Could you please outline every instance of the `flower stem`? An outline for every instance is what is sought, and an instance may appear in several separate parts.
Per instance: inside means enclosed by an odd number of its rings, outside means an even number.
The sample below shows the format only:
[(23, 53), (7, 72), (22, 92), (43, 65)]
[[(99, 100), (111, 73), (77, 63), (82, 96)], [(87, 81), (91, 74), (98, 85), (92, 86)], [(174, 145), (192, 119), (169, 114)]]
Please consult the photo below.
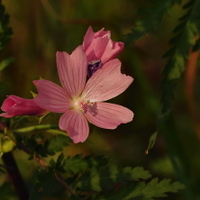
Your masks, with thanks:
[(31, 126), (27, 127), (14, 130), (12, 131), (15, 133), (24, 133), (37, 130), (52, 129), (59, 129), (58, 125), (54, 124), (46, 124), (44, 125), (39, 125)]
[(13, 156), (11, 152), (7, 153), (4, 153), (2, 157), (2, 159), (6, 167), (7, 172), (12, 183), (14, 187), (16, 192), (19, 199), (20, 200), (27, 200), (29, 199), (29, 195), (25, 184), (20, 173), (17, 165)]

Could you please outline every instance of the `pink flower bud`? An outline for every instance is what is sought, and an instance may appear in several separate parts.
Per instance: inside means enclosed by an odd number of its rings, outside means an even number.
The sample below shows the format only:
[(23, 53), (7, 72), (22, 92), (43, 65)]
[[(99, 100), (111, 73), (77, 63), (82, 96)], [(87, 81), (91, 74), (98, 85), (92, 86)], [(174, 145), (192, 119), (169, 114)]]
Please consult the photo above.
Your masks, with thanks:
[(93, 30), (91, 26), (90, 26), (87, 31), (84, 37), (83, 45), (83, 49), (87, 57), (87, 61), (90, 62), (94, 60), (101, 60), (101, 61), (103, 64), (117, 56), (123, 49), (124, 47), (124, 43), (122, 42), (116, 42), (111, 40), (111, 35), (110, 31), (104, 31), (104, 28), (100, 30), (97, 32), (93, 32)]
[(27, 99), (23, 98), (13, 95), (9, 95), (4, 101), (1, 107), (1, 110), (5, 112), (0, 114), (1, 117), (5, 117), (8, 118), (21, 115), (41, 115), (45, 114), (46, 110), (40, 107), (34, 103), (33, 99)]

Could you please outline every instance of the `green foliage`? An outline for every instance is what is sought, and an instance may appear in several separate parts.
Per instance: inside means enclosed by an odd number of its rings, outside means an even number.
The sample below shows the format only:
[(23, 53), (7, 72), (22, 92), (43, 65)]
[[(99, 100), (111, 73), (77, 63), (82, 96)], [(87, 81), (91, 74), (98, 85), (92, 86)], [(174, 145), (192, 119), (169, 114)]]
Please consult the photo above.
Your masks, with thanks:
[(89, 170), (85, 172), (79, 177), (74, 186), (81, 190), (86, 191), (94, 190), (95, 191), (101, 191), (105, 189), (112, 189), (114, 185), (119, 184), (124, 184), (128, 181), (137, 181), (141, 179), (145, 180), (151, 177), (150, 173), (149, 172), (144, 170), (142, 167), (138, 167), (134, 168), (128, 167), (120, 169), (114, 165), (110, 165), (101, 168), (97, 167), (93, 167)]
[(157, 137), (157, 132), (154, 132), (151, 136), (149, 140), (149, 142), (146, 150), (145, 152), (147, 155), (149, 151), (152, 147), (153, 148), (154, 145)]
[(57, 180), (55, 176), (55, 172), (52, 170), (43, 170), (41, 169), (38, 171), (36, 183), (34, 186), (34, 188), (31, 194), (30, 200), (41, 200), (45, 198), (43, 197), (49, 197), (57, 194), (60, 192), (61, 192), (62, 187)]
[(163, 79), (161, 84), (162, 94), (161, 100), (163, 105), (162, 110), (163, 113), (167, 113), (170, 112), (172, 99), (174, 98), (174, 92), (178, 82), (180, 78), (186, 67), (186, 61), (189, 57), (190, 49), (195, 46), (194, 50), (198, 49), (198, 43), (194, 41), (198, 35), (199, 37), (200, 31), (200, 24), (199, 19), (200, 15), (199, 11), (200, 7), (200, 2), (192, 0), (182, 7), (186, 12), (179, 20), (180, 22), (173, 31), (175, 35), (170, 41), (172, 47), (164, 54), (164, 58), (168, 59), (165, 67), (162, 74), (163, 75)]
[[(36, 175), (36, 179), (31, 196), (30, 200), (36, 200), (52, 198), (61, 198), (73, 200), (87, 199), (90, 200), (128, 200), (133, 199), (150, 200), (159, 197), (164, 197), (170, 192), (177, 192), (185, 187), (182, 184), (166, 179), (160, 181), (156, 178), (150, 179), (152, 175), (141, 167), (128, 167), (120, 168), (115, 165), (108, 159), (102, 156), (95, 156), (91, 155), (83, 157), (79, 154), (72, 157), (65, 157), (62, 152), (56, 159), (56, 153), (62, 151), (64, 147), (68, 145), (71, 140), (66, 136), (59, 133), (53, 130), (46, 130), (45, 135), (36, 135), (21, 137), (19, 133), (25, 133), (38, 130), (50, 129), (50, 127), (42, 127), (40, 125), (14, 130), (12, 131), (17, 134), (17, 147), (23, 150), (30, 155), (30, 158), (35, 158), (42, 159), (42, 157), (55, 156), (49, 162), (49, 166), (43, 165), (44, 169), (40, 169)], [(196, 51), (200, 49), (200, 41), (195, 39), (199, 34), (199, 12), (200, 4), (198, 0), (190, 0), (183, 8), (185, 12), (174, 31), (175, 37), (169, 42), (172, 46), (170, 50), (163, 56), (169, 60), (163, 72), (162, 90), (163, 88), (162, 101), (163, 105), (162, 114), (166, 114), (171, 108), (171, 100), (174, 94), (174, 90), (185, 68), (185, 61), (188, 57), (190, 48)], [(175, 4), (181, 4), (182, 0), (167, 0), (163, 1), (157, 0), (151, 0), (151, 6), (138, 11), (144, 17), (136, 21), (136, 26), (132, 29), (132, 33), (128, 34), (126, 38), (127, 43), (132, 43), (147, 34), (155, 30), (163, 19), (170, 11)], [(5, 12), (4, 7), (0, 5), (0, 50), (9, 42), (12, 32), (8, 25), (9, 17)], [(0, 188), (0, 197), (4, 199), (10, 199), (9, 189), (6, 189), (7, 185), (3, 184)], [(0, 72), (13, 61), (9, 58), (0, 63)], [(153, 147), (156, 137), (155, 132), (150, 139), (147, 150)], [(45, 138), (47, 132), (52, 133), (56, 135)], [(19, 127), (19, 121), (15, 120), (15, 125)], [(5, 170), (0, 166), (0, 172)]]
[(5, 183), (1, 185), (0, 188), (0, 196), (2, 200), (15, 200), (16, 198), (16, 197), (10, 183)]
[(70, 140), (67, 136), (61, 135), (58, 135), (51, 137), (49, 140), (45, 141), (44, 145), (44, 149), (46, 149), (47, 153), (47, 154), (52, 155), (53, 155), (57, 152), (59, 152), (63, 150), (63, 147), (67, 147), (65, 146), (69, 145)]
[(136, 21), (131, 33), (127, 34), (125, 37), (125, 41), (127, 44), (131, 44), (135, 42), (136, 40), (140, 39), (146, 35), (147, 34), (155, 30), (158, 26), (158, 25), (163, 19), (170, 11), (172, 7), (176, 4), (181, 4), (182, 0), (167, 0), (163, 1), (157, 0), (150, 0), (151, 6), (147, 7), (143, 7), (143, 8), (138, 10), (138, 12), (139, 16), (143, 16), (137, 20)]
[(30, 159), (35, 154), (43, 157), (47, 157), (49, 155), (54, 155), (58, 152), (62, 151), (64, 147), (68, 145), (70, 141), (70, 140), (66, 135), (62, 135), (61, 134), (53, 136), (49, 139), (44, 140), (42, 137), (36, 135), (32, 137), (22, 137), (18, 136), (17, 138), (18, 142), (18, 148), (22, 149), (26, 149), (31, 156)]
[(108, 164), (108, 160), (105, 157), (101, 156), (97, 156), (95, 157), (91, 155), (85, 156), (87, 157), (82, 157), (81, 153), (72, 157), (67, 157), (63, 162), (63, 167), (66, 172), (74, 174), (85, 170), (88, 170), (95, 166), (104, 166)]
[(174, 193), (180, 190), (184, 189), (184, 185), (181, 184), (177, 182), (171, 183), (171, 179), (165, 179), (159, 182), (158, 179), (159, 178), (155, 178), (153, 179), (147, 183), (143, 181), (135, 184), (125, 184), (120, 187), (120, 188), (113, 190), (109, 194), (105, 192), (98, 194), (96, 198), (93, 199), (98, 200), (108, 200), (106, 199), (113, 200), (122, 200), (120, 199), (127, 200), (152, 200), (155, 198), (162, 197), (166, 197), (167, 195), (166, 193), (170, 192)]
[[(162, 113), (166, 114), (170, 111), (171, 107), (172, 100), (174, 97), (174, 92), (178, 82), (181, 76), (185, 69), (186, 61), (189, 57), (190, 50), (193, 48), (193, 51), (197, 51), (200, 47), (200, 41), (195, 39), (198, 38), (200, 34), (200, 24), (199, 20), (200, 16), (200, 2), (197, 0), (191, 0), (181, 7), (185, 13), (179, 19), (179, 23), (175, 28), (173, 32), (175, 34), (173, 38), (168, 42), (172, 45), (170, 49), (165, 53), (163, 57), (167, 59), (167, 63), (162, 73), (163, 79), (161, 84), (162, 94), (161, 101), (163, 105), (162, 108)], [(168, 15), (170, 11), (175, 4), (180, 4), (183, 2), (180, 0), (175, 0), (161, 1), (155, 0), (157, 1), (151, 1), (152, 5), (144, 8), (138, 12), (141, 17), (137, 20), (135, 25), (131, 33), (127, 34), (125, 38), (127, 44), (133, 43), (137, 40), (156, 29), (168, 12)]]
[(7, 45), (10, 40), (13, 33), (12, 34), (12, 29), (8, 26), (9, 20), (9, 15), (5, 13), (5, 8), (2, 4), (1, 6), (1, 1), (0, 3), (0, 50), (2, 50), (2, 48), (6, 45)]
[(177, 192), (177, 191), (185, 188), (184, 185), (183, 185), (178, 182), (171, 183), (171, 180), (169, 179), (165, 179), (159, 182), (158, 179), (159, 178), (155, 178), (148, 182), (149, 183), (142, 182), (136, 185), (136, 188), (134, 192), (132, 192), (131, 197), (137, 197), (141, 196), (144, 197), (140, 199), (151, 200), (156, 197), (164, 197), (168, 196), (166, 194), (167, 192), (171, 192), (173, 193)]
[[(175, 193), (184, 188), (184, 185), (177, 182), (172, 183), (170, 179), (165, 179), (160, 181), (156, 178), (149, 180), (152, 175), (141, 167), (137, 167), (133, 168), (129, 167), (119, 168), (115, 165), (110, 163), (108, 159), (102, 156), (95, 156), (90, 155), (82, 158), (80, 154), (73, 157), (64, 157), (62, 152), (58, 157), (56, 161), (52, 159), (48, 168), (38, 172), (36, 184), (34, 186), (34, 191), (32, 192), (31, 199), (42, 199), (45, 197), (51, 196), (58, 192), (62, 193), (61, 188), (57, 185), (61, 180), (60, 172), (67, 178), (66, 180), (62, 179), (69, 193), (67, 196), (71, 200), (81, 199), (96, 200), (119, 200), (140, 199), (151, 200), (157, 197), (165, 197), (170, 192)], [(80, 166), (78, 166), (78, 162), (80, 162)]]

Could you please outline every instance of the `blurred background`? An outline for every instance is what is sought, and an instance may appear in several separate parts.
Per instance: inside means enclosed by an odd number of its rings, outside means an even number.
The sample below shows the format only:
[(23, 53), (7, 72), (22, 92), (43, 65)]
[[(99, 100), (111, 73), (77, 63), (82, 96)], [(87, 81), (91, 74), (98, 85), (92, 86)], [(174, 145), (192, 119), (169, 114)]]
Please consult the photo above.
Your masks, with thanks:
[[(136, 13), (137, 9), (148, 5), (148, 1), (142, 0), (86, 0), (58, 0), (60, 1), (48, 0), (26, 1), (3, 0), (2, 2), (5, 6), (7, 11), (10, 16), (10, 24), (14, 33), (11, 41), (2, 54), (1, 58), (11, 56), (16, 59), (10, 66), (5, 69), (1, 75), (1, 79), (7, 87), (6, 94), (12, 94), (26, 98), (32, 98), (30, 91), (36, 91), (32, 81), (41, 77), (50, 80), (59, 84), (55, 59), (55, 55), (56, 51), (66, 51), (70, 53), (79, 45), (82, 43), (85, 32), (90, 24), (96, 32), (104, 27), (106, 30), (110, 30), (112, 35), (112, 39), (116, 41), (122, 41), (125, 33), (126, 35), (134, 25), (135, 20), (139, 17)], [(105, 130), (91, 125), (90, 138), (83, 144), (76, 144), (65, 148), (65, 155), (74, 155), (78, 153), (88, 154), (93, 153), (97, 155), (101, 154), (111, 156), (114, 162), (118, 163), (119, 166), (142, 166), (149, 170), (156, 176), (163, 178), (170, 178), (181, 181), (179, 176), (174, 169), (170, 159), (169, 152), (166, 148), (166, 142), (162, 134), (159, 134), (154, 147), (150, 150), (148, 155), (144, 154), (150, 137), (156, 130), (157, 126), (157, 117), (160, 107), (159, 101), (160, 97), (159, 85), (161, 80), (161, 72), (166, 62), (161, 56), (169, 48), (168, 41), (172, 36), (172, 31), (177, 22), (178, 17), (182, 14), (181, 6), (176, 5), (155, 32), (146, 36), (143, 40), (137, 42), (133, 45), (125, 46), (125, 50), (117, 57), (122, 60), (122, 72), (134, 77), (134, 83), (122, 94), (110, 101), (127, 107), (132, 110), (135, 114), (134, 120), (129, 124), (121, 125), (115, 130)], [(177, 135), (190, 165), (190, 176), (189, 180), (195, 193), (198, 193), (200, 182), (200, 147), (199, 103), (200, 97), (199, 86), (200, 82), (197, 68), (188, 68), (181, 83), (179, 84), (173, 109), (173, 113), (177, 130)], [(25, 172), (24, 177), (28, 183), (34, 173), (38, 165), (32, 161), (27, 161), (28, 156), (24, 153), (20, 151), (13, 152), (21, 169)], [(57, 123), (59, 118), (59, 114), (51, 114), (41, 123)], [(184, 199), (182, 195), (180, 194), (165, 199)], [(29, 171), (23, 170), (29, 166)]]

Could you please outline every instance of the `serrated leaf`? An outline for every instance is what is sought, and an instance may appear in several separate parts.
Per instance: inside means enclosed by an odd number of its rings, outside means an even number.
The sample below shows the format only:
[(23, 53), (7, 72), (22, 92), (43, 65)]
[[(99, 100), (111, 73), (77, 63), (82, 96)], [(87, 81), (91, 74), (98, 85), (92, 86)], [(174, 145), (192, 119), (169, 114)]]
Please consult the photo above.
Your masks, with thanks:
[(113, 188), (115, 184), (124, 184), (128, 181), (137, 181), (141, 179), (145, 180), (151, 177), (150, 173), (142, 168), (143, 167), (138, 167), (134, 168), (128, 167), (120, 169), (118, 168), (114, 165), (108, 165), (110, 166), (100, 168), (94, 167), (84, 173), (80, 176), (76, 182), (75, 187), (76, 187), (84, 191), (88, 191), (92, 190), (96, 191), (100, 191), (104, 188), (108, 189), (112, 189)]
[(57, 161), (58, 162), (56, 163), (61, 164), (64, 159), (64, 154), (62, 153), (58, 156)]
[(131, 197), (143, 196), (143, 199), (148, 200), (153, 200), (153, 198), (158, 197), (166, 197), (167, 195), (166, 193), (172, 192), (173, 193), (177, 192), (180, 190), (184, 189), (185, 187), (184, 185), (178, 182), (176, 182), (172, 183), (170, 179), (163, 179), (163, 180), (159, 182), (158, 179), (159, 178), (153, 178), (149, 183), (145, 184), (145, 182), (142, 182), (138, 183), (134, 189), (135, 190), (128, 195)]
[(64, 147), (68, 145), (70, 143), (70, 139), (65, 135), (60, 135), (62, 134), (53, 136), (50, 138), (43, 141), (44, 139), (39, 135), (35, 135), (35, 136), (30, 138), (26, 137), (21, 138), (21, 137), (18, 136), (17, 138), (18, 140), (17, 144), (19, 149), (21, 148), (20, 144), (24, 145), (31, 155), (35, 154), (43, 157), (47, 157), (49, 155), (53, 155), (58, 152), (62, 151)]
[(153, 2), (153, 5), (138, 10), (138, 12), (139, 16), (143, 16), (142, 17), (138, 19), (135, 23), (134, 27), (132, 28), (132, 32), (127, 34), (124, 39), (126, 43), (127, 44), (131, 44), (135, 42), (136, 40), (140, 39), (144, 36), (148, 34), (156, 29), (158, 25), (163, 19), (170, 11), (173, 6), (178, 3), (179, 5), (181, 1), (182, 0), (173, 0), (163, 1), (158, 0), (154, 1), (150, 1)]
[(161, 99), (162, 105), (162, 115), (166, 115), (171, 109), (172, 105), (172, 101), (174, 97), (174, 93), (176, 88), (176, 85), (182, 76), (183, 72), (185, 71), (186, 65), (186, 61), (189, 57), (190, 49), (196, 44), (196, 36), (200, 34), (200, 27), (199, 23), (200, 11), (199, 13), (200, 7), (200, 1), (190, 1), (188, 5), (183, 6), (183, 10), (187, 8), (187, 12), (180, 18), (180, 22), (174, 30), (175, 33), (178, 33), (169, 41), (173, 45), (170, 50), (166, 51), (168, 52), (164, 54), (164, 57), (168, 59), (162, 74), (163, 78), (161, 85), (162, 95)]
[(50, 138), (50, 139), (45, 142), (44, 147), (47, 150), (48, 154), (53, 155), (57, 152), (58, 152), (62, 151), (64, 147), (68, 146), (69, 142), (70, 144), (70, 140), (67, 136), (61, 135), (57, 135)]
[(154, 198), (161, 197), (166, 197), (168, 192), (169, 193), (174, 193), (185, 188), (184, 185), (181, 184), (177, 182), (173, 182), (172, 183), (170, 179), (165, 179), (159, 182), (158, 179), (159, 178), (155, 178), (150, 181), (151, 182), (145, 183), (144, 181), (136, 183), (128, 182), (123, 185), (121, 185), (121, 187), (117, 189), (113, 189), (109, 191), (106, 190), (102, 191), (96, 195), (95, 194), (94, 200), (108, 200), (106, 199), (113, 200), (154, 200)]
[(91, 155), (84, 157), (80, 154), (79, 154), (72, 157), (68, 157), (64, 160), (63, 164), (63, 168), (64, 168), (66, 172), (71, 173), (79, 173), (86, 170), (90, 169), (90, 168), (95, 166), (99, 166), (99, 167), (107, 165), (109, 161), (108, 159), (102, 156), (97, 156), (95, 157)]
[(49, 197), (54, 195), (54, 194), (59, 192), (62, 191), (62, 187), (57, 180), (53, 171), (49, 170), (49, 171), (44, 170), (40, 170), (39, 172), (38, 170), (36, 185), (35, 183), (34, 188), (31, 194), (30, 199), (31, 200), (43, 200), (45, 196), (46, 197)]

